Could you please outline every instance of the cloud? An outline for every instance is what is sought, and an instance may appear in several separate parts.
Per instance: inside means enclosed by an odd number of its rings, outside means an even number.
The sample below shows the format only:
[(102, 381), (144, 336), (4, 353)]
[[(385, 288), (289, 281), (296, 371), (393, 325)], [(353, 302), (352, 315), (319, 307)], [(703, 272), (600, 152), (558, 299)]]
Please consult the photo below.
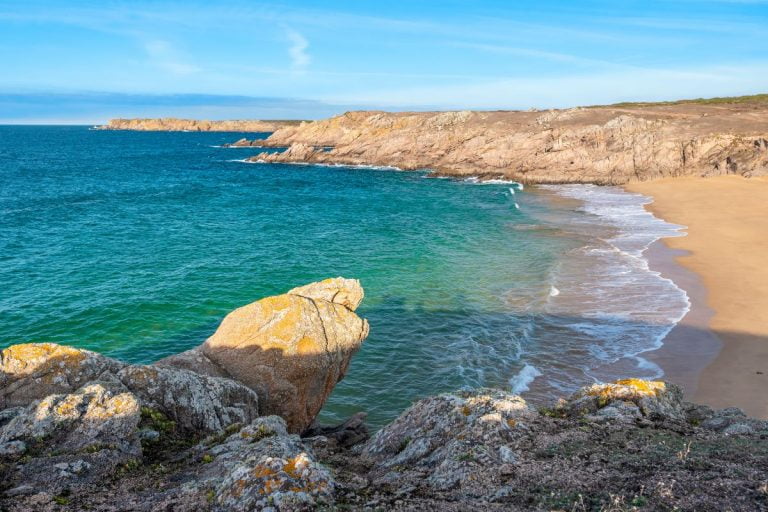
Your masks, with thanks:
[(626, 68), (627, 66), (599, 59), (586, 58), (564, 53), (544, 51), (535, 49), (487, 44), (455, 42), (451, 43), (453, 46), (473, 49), (486, 52), (547, 60), (557, 62), (575, 64), (586, 66), (607, 67), (617, 67)]
[(297, 31), (289, 28), (285, 28), (285, 33), (291, 45), (288, 50), (291, 60), (291, 66), (294, 71), (299, 72), (305, 71), (310, 62), (310, 57), (307, 52), (309, 44), (305, 37)]
[(144, 48), (148, 55), (152, 64), (174, 75), (188, 75), (202, 71), (199, 67), (189, 63), (179, 53), (169, 42), (162, 40), (153, 40), (145, 43)]

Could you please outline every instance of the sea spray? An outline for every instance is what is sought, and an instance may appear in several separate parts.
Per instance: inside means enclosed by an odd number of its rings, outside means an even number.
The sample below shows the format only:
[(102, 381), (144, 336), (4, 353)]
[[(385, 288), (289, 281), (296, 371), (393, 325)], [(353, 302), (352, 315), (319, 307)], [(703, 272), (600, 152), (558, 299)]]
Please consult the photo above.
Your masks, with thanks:
[(537, 368), (527, 363), (516, 375), (509, 380), (510, 391), (517, 394), (523, 393), (529, 390), (529, 385), (538, 377), (543, 375)]

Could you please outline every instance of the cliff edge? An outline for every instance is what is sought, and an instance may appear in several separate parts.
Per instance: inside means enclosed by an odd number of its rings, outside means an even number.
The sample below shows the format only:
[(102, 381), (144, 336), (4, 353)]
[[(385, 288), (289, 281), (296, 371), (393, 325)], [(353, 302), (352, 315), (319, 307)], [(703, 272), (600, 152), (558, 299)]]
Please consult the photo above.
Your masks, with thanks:
[[(284, 152), (258, 154), (249, 160), (256, 162), (296, 162), (394, 166), (405, 170), (430, 169), (444, 175), (504, 178), (526, 183), (577, 183), (620, 184), (664, 177), (725, 175), (759, 176), (768, 174), (768, 103), (761, 101), (753, 103), (694, 103), (593, 107), (561, 110), (514, 112), (510, 111), (482, 112), (477, 111), (398, 113), (375, 111), (350, 112), (329, 119), (280, 128), (267, 139), (258, 141), (257, 146), (288, 147)], [(237, 141), (239, 146), (249, 145), (249, 141)]]

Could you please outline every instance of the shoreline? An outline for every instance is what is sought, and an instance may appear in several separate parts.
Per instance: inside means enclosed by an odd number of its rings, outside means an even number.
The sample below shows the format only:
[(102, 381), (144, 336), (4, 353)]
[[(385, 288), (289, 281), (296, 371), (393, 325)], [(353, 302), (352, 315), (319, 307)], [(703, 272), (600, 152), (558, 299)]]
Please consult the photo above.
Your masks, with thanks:
[(662, 277), (669, 279), (686, 292), (690, 304), (689, 309), (683, 317), (662, 340), (662, 347), (639, 354), (645, 359), (659, 366), (663, 372), (663, 379), (678, 385), (682, 388), (687, 398), (691, 400), (697, 395), (700, 378), (706, 367), (714, 361), (722, 348), (722, 342), (709, 328), (709, 323), (715, 312), (706, 304), (708, 291), (697, 274), (681, 264), (676, 260), (688, 252), (674, 249), (666, 244), (665, 239), (658, 239), (644, 253), (650, 269), (660, 273)]
[(625, 190), (650, 196), (654, 201), (645, 207), (664, 220), (686, 226), (687, 236), (662, 239), (647, 255), (656, 270), (671, 278), (688, 293), (692, 304), (691, 311), (666, 337), (662, 349), (646, 354), (658, 362), (670, 380), (684, 386), (691, 400), (719, 408), (736, 406), (755, 417), (768, 418), (768, 396), (763, 391), (768, 383), (768, 267), (765, 260), (768, 248), (768, 180), (761, 178), (748, 179), (735, 176), (707, 178), (680, 178), (656, 180), (626, 185)]

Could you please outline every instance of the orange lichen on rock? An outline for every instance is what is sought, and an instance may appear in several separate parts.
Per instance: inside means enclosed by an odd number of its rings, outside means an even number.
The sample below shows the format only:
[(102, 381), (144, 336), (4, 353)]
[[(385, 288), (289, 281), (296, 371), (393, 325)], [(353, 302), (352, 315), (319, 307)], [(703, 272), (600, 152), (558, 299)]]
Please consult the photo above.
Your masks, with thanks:
[[(0, 352), (0, 358), (3, 362), (4, 367), (15, 369), (21, 373), (27, 373), (44, 370), (46, 366), (58, 365), (73, 366), (77, 365), (86, 358), (86, 353), (80, 350), (71, 347), (49, 343), (29, 343), (14, 345), (9, 347)], [(10, 368), (10, 360), (15, 362), (14, 368)]]
[(636, 399), (648, 396), (657, 396), (666, 389), (665, 383), (658, 381), (649, 381), (633, 378), (627, 379), (619, 380), (611, 384), (600, 384), (594, 385), (586, 389), (586, 395), (593, 396), (606, 400), (621, 399)]
[(615, 384), (634, 388), (639, 393), (650, 395), (652, 394), (657, 395), (660, 391), (664, 391), (666, 388), (666, 383), (659, 381), (650, 381), (633, 378), (628, 379), (624, 379), (616, 381)]

